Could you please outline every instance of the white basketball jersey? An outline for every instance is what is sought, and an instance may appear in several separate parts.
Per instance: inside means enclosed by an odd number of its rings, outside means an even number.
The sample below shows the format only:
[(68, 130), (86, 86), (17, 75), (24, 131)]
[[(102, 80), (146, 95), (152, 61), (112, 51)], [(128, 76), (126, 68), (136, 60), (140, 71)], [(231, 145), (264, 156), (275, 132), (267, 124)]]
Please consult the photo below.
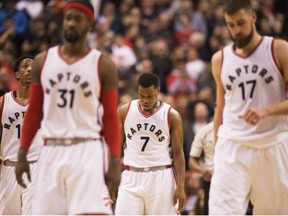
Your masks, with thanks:
[(49, 48), (43, 67), (41, 77), (41, 82), (44, 93), (43, 118), (41, 127), (44, 138), (100, 138), (100, 133), (102, 129), (102, 124), (103, 108), (99, 101), (101, 89), (99, 75), (99, 62), (101, 54), (102, 53), (92, 48), (87, 55), (73, 63), (69, 64), (64, 61), (60, 55), (60, 46)]
[(142, 112), (140, 107), (139, 100), (133, 100), (130, 104), (124, 121), (124, 125), (126, 144), (124, 151), (124, 155), (123, 164), (138, 167), (151, 167), (165, 165), (170, 165), (172, 162), (170, 154), (170, 137), (169, 118), (169, 114), (171, 107), (167, 104), (163, 102), (159, 108), (152, 114), (148, 116)]
[[(28, 107), (28, 105), (21, 104), (15, 97), (12, 92), (4, 94), (3, 99), (1, 120), (2, 128), (1, 151), (1, 159), (6, 160), (8, 159), (12, 161), (17, 161), (17, 157), (20, 144), (20, 140), (22, 131), (23, 121), (25, 113)], [(29, 150), (28, 155), (28, 160), (35, 160), (38, 158), (40, 147), (43, 143), (38, 133), (37, 134)]]
[(259, 146), (259, 143), (269, 145), (288, 135), (288, 120), (286, 116), (271, 116), (259, 121), (255, 126), (247, 123), (242, 119), (238, 118), (249, 108), (257, 108), (265, 106), (269, 104), (273, 104), (281, 102), (285, 100), (285, 81), (274, 60), (273, 51), (273, 38), (265, 36), (250, 56), (245, 58), (238, 55), (234, 52), (233, 44), (226, 46), (223, 50), (223, 59), (221, 73), (221, 77), (222, 83), (225, 89), (225, 105), (223, 115), (223, 124), (220, 126), (218, 136), (239, 141), (250, 142), (252, 145)]

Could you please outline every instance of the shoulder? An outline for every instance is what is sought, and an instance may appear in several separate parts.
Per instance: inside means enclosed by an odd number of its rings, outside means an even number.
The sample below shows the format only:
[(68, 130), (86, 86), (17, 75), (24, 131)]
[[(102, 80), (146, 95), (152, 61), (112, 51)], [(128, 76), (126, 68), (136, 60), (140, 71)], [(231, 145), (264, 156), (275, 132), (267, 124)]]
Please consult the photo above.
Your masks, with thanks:
[(283, 64), (284, 63), (287, 61), (288, 49), (288, 45), (287, 41), (280, 39), (278, 39), (274, 38), (273, 44), (273, 48), (272, 53), (278, 66), (280, 67), (280, 70), (282, 70)]
[(177, 122), (181, 121), (182, 123), (182, 118), (179, 112), (173, 108), (171, 106), (169, 114), (170, 122), (170, 123)]
[(115, 64), (114, 63), (109, 57), (103, 54), (102, 53), (99, 62), (99, 76), (101, 81), (101, 85), (104, 90), (115, 89), (119, 88), (118, 87), (118, 75)]
[(38, 63), (44, 63), (45, 60), (48, 52), (48, 50), (43, 52), (42, 52), (36, 55), (35, 57), (35, 61), (33, 62)]
[(213, 53), (212, 60), (211, 59), (212, 63), (213, 64), (219, 64), (220, 65), (223, 59), (223, 50), (222, 49), (218, 51), (214, 54)]
[(4, 95), (0, 97), (0, 112), (3, 108), (4, 104), (4, 98), (7, 93), (4, 94)]
[(116, 68), (114, 63), (111, 58), (106, 55), (102, 53), (100, 55), (99, 65), (100, 63), (100, 70), (111, 69)]
[(133, 101), (130, 102), (120, 106), (118, 110), (119, 115), (121, 120), (123, 120), (127, 113), (129, 109), (132, 102)]
[(209, 132), (213, 131), (214, 126), (214, 122), (213, 121), (209, 123), (202, 127), (199, 131), (199, 133), (202, 133), (207, 134)]
[(285, 40), (276, 38), (274, 38), (273, 43), (273, 52), (277, 57), (279, 54), (279, 57), (282, 52), (287, 52), (288, 44)]

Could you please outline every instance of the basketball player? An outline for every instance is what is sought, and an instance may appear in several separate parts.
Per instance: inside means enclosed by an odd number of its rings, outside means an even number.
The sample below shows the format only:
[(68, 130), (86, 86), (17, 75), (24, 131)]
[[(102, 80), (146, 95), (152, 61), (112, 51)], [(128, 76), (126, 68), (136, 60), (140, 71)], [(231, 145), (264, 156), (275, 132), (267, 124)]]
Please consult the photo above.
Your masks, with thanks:
[[(1, 170), (0, 185), (0, 214), (5, 215), (12, 214), (16, 215), (25, 214), (31, 214), (32, 206), (32, 197), (34, 181), (28, 184), (27, 188), (22, 188), (17, 182), (15, 178), (15, 167), (17, 159), (17, 154), (20, 144), (20, 139), (22, 135), (21, 131), (23, 123), (24, 115), (27, 109), (29, 100), (28, 99), (28, 93), (31, 80), (31, 72), (33, 60), (32, 56), (25, 55), (16, 60), (14, 64), (14, 68), (15, 76), (18, 82), (18, 86), (17, 90), (9, 92), (0, 97), (1, 122), (0, 133), (1, 138), (0, 153), (3, 161)], [(34, 179), (36, 163), (40, 149), (41, 141), (39, 137), (32, 146), (27, 157), (31, 172), (31, 178), (28, 179)]]
[[(168, 215), (175, 214), (185, 205), (184, 179), (185, 173), (185, 166), (183, 148), (182, 149), (183, 137), (182, 121), (178, 112), (169, 105), (157, 99), (160, 89), (160, 82), (158, 76), (151, 73), (143, 73), (138, 80), (138, 100), (134, 100), (127, 104), (121, 106), (119, 110), (120, 120), (122, 124), (121, 133), (122, 144), (125, 143), (123, 160), (126, 170), (122, 173), (115, 213), (117, 215), (150, 215), (159, 214)], [(173, 168), (175, 171), (176, 180), (174, 177)], [(178, 210), (175, 206), (178, 200)]]
[(288, 45), (285, 41), (266, 36), (261, 36), (255, 29), (256, 15), (252, 9), (249, 0), (226, 0), (224, 6), (224, 17), (231, 36), (234, 42), (215, 54), (212, 59), (212, 68), (217, 87), (217, 98), (214, 122), (216, 146), (214, 158), (214, 172), (211, 184), (209, 206), (209, 214), (245, 214), (249, 198), (254, 206), (254, 214), (288, 214), (288, 165), (288, 102), (285, 98), (285, 84), (288, 80)]
[[(24, 120), (23, 133), (20, 150), (18, 155), (19, 159), (16, 169), (16, 173), (19, 184), (24, 185), (22, 178), (22, 173), (29, 173), (26, 157), (31, 141), (37, 128), (41, 125), (42, 135), (46, 142), (39, 158), (39, 170), (37, 174), (33, 210), (33, 214), (112, 214), (110, 197), (107, 186), (113, 198), (120, 182), (120, 143), (119, 120), (117, 112), (118, 90), (118, 79), (114, 64), (109, 58), (103, 55), (98, 50), (87, 48), (87, 33), (93, 28), (94, 12), (93, 7), (89, 1), (80, 0), (68, 2), (64, 9), (63, 27), (64, 37), (64, 44), (50, 48), (47, 52), (41, 53), (36, 57), (32, 72), (32, 81), (29, 95), (30, 99), (30, 105)], [(106, 141), (109, 147), (109, 168), (107, 162), (108, 150)], [(104, 137), (101, 135), (104, 130)]]

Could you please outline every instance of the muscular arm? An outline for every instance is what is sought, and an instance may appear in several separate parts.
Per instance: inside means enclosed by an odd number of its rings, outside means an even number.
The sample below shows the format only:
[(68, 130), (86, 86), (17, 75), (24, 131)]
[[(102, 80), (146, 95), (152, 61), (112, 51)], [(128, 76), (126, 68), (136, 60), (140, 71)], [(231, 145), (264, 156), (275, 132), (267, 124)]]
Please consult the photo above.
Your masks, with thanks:
[(125, 137), (124, 124), (125, 117), (129, 106), (129, 102), (128, 104), (124, 104), (123, 107), (122, 105), (118, 111), (120, 119), (120, 141), (121, 145), (122, 157), (124, 156), (123, 153), (125, 141)]
[[(281, 72), (283, 72), (283, 74), (286, 84), (288, 81), (288, 63), (287, 59), (288, 53), (288, 44), (286, 41), (278, 39), (277, 38), (274, 42), (274, 48), (273, 46), (275, 57), (276, 62)], [(270, 105), (266, 107), (267, 111), (267, 115), (288, 115), (288, 100), (286, 100), (281, 103)]]
[(118, 99), (118, 75), (114, 64), (111, 59), (103, 55), (102, 54), (100, 61), (100, 69), (99, 73), (101, 82), (101, 97), (100, 99), (102, 102), (104, 110), (104, 114), (103, 118), (104, 136), (109, 147), (110, 155), (115, 156), (120, 156), (120, 140), (119, 121), (119, 117), (117, 113)]
[[(0, 97), (0, 110), (1, 116), (3, 111), (3, 106), (4, 96)], [(0, 146), (1, 144), (2, 139), (3, 125), (2, 127), (3, 122), (1, 122), (0, 127)]]
[(102, 101), (104, 111), (103, 122), (104, 136), (109, 148), (109, 162), (108, 171), (105, 177), (105, 181), (109, 190), (112, 200), (115, 200), (120, 180), (121, 171), (120, 166), (120, 134), (119, 117), (117, 112), (118, 100), (118, 75), (114, 64), (111, 59), (103, 55), (102, 54), (100, 61), (100, 69), (99, 74), (101, 82), (101, 96), (100, 100)]
[(173, 163), (176, 174), (177, 180), (177, 187), (174, 194), (174, 202), (175, 204), (177, 200), (177, 198), (179, 203), (178, 210), (180, 210), (184, 207), (185, 201), (184, 183), (185, 177), (185, 162), (183, 148), (183, 128), (182, 119), (180, 115), (175, 109), (171, 109), (170, 112), (170, 132), (172, 149)]
[(222, 121), (223, 112), (225, 101), (224, 103), (224, 99), (225, 91), (221, 81), (220, 74), (221, 76), (222, 53), (222, 51), (218, 51), (217, 53), (213, 55), (212, 60), (212, 71), (214, 79), (216, 83), (216, 103), (214, 117), (214, 137), (215, 143), (217, 143), (218, 135), (217, 137), (219, 126), (221, 125)]

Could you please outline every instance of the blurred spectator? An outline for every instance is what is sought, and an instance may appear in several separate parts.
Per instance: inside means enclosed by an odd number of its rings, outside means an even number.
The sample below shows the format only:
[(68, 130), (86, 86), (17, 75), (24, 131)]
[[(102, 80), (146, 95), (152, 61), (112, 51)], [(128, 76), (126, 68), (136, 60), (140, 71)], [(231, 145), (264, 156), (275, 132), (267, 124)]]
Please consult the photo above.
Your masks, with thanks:
[(41, 14), (44, 9), (44, 5), (42, 1), (40, 0), (21, 0), (16, 4), (15, 8), (20, 11), (26, 11), (26, 12), (31, 19), (33, 19), (37, 18)]
[(142, 16), (142, 23), (147, 26), (150, 25), (149, 21), (153, 19), (157, 18), (158, 13), (157, 15), (154, 5), (155, 7), (155, 1), (153, 0), (141, 0), (140, 3), (141, 12)]
[[(196, 31), (201, 32), (204, 36), (208, 36), (207, 33), (207, 25), (203, 15), (201, 11), (197, 11), (195, 7), (194, 6), (193, 1), (189, 0), (182, 0), (176, 13), (177, 13), (177, 16), (182, 16), (182, 14), (184, 14), (188, 15), (190, 27)], [(175, 30), (176, 32), (182, 29), (183, 27), (181, 23), (181, 20), (177, 20), (176, 18), (175, 23)]]
[(115, 63), (117, 68), (119, 72), (120, 78), (124, 76), (125, 77), (129, 75), (128, 73), (130, 68), (135, 64), (137, 60), (135, 55), (132, 49), (126, 45), (124, 44), (123, 37), (122, 35), (118, 34), (119, 35), (115, 35), (114, 44), (113, 42), (112, 49), (112, 58)]
[(1, 47), (8, 41), (14, 40), (13, 39), (15, 33), (15, 30), (13, 24), (13, 20), (11, 18), (7, 18), (3, 21), (4, 31), (0, 36), (0, 47)]
[(26, 32), (28, 24), (28, 18), (25, 12), (17, 9), (16, 9), (15, 5), (16, 7), (17, 0), (8, 0), (3, 2), (4, 7), (1, 9), (0, 10), (0, 34), (1, 34), (6, 30), (4, 26), (4, 21), (11, 18), (13, 22), (13, 26), (15, 31), (15, 34), (19, 35), (23, 35)]
[(135, 38), (133, 45), (135, 54), (138, 61), (142, 59), (150, 58), (149, 48), (147, 44), (146, 40), (143, 36), (139, 35)]
[(153, 63), (154, 73), (158, 75), (160, 79), (160, 91), (163, 93), (167, 93), (166, 79), (168, 75), (169, 75), (173, 68), (173, 64), (170, 58), (169, 59), (170, 51), (170, 50), (168, 46), (164, 40), (155, 40), (151, 45), (151, 59)]
[(112, 31), (116, 34), (123, 33), (123, 29), (121, 21), (119, 14), (116, 13), (116, 5), (109, 1), (105, 1), (102, 14), (99, 18), (105, 17), (109, 24), (111, 32)]
[(188, 41), (189, 38), (191, 34), (192, 34), (197, 31), (191, 27), (190, 22), (189, 15), (187, 14), (182, 14), (180, 15), (179, 16), (179, 26), (180, 26), (179, 30), (176, 30), (175, 34), (175, 38), (176, 44), (181, 45), (187, 45)]
[(189, 76), (197, 82), (200, 75), (205, 71), (206, 67), (206, 63), (202, 60), (199, 57), (198, 50), (194, 47), (190, 46), (188, 52), (187, 56), (188, 58), (186, 65), (185, 64), (186, 70)]
[(194, 32), (196, 33), (191, 34), (188, 40), (188, 43), (190, 47), (193, 47), (197, 49), (199, 58), (203, 60), (206, 60), (208, 57), (209, 53), (206, 47), (206, 43), (204, 34), (203, 34), (199, 32)]
[(169, 75), (168, 75), (166, 80), (167, 84), (168, 93), (176, 97), (176, 98), (180, 95), (187, 95), (196, 93), (197, 89), (197, 85), (196, 80), (195, 80), (189, 76), (186, 70), (185, 65), (185, 61), (183, 60), (179, 60), (175, 63), (175, 67)]
[(105, 48), (110, 47), (111, 47), (113, 41), (114, 33), (110, 28), (110, 24), (106, 17), (102, 16), (100, 17), (98, 17), (95, 22), (95, 31), (89, 33), (88, 38), (88, 40), (89, 46), (100, 50), (103, 51)]
[(9, 72), (7, 68), (8, 67), (2, 67), (1, 65), (0, 70), (0, 96), (3, 96), (5, 93), (10, 91), (11, 90), (10, 87), (10, 83), (11, 85), (10, 80), (11, 82)]

